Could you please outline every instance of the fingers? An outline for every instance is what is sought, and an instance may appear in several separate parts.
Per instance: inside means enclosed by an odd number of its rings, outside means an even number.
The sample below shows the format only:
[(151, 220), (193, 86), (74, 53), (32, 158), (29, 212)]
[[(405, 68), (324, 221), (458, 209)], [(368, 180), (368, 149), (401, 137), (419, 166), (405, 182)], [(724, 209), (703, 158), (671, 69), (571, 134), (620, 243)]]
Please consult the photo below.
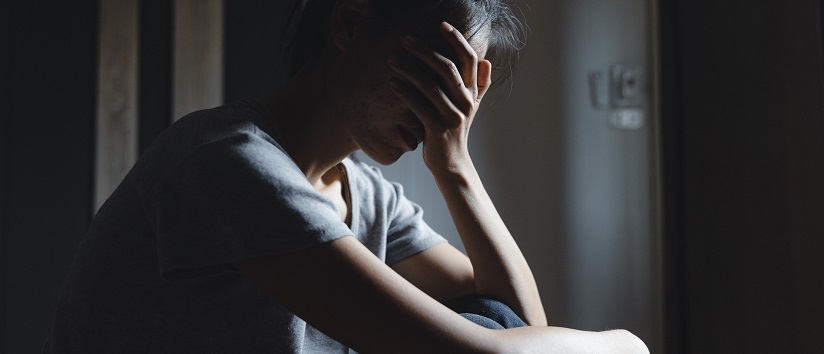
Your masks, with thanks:
[(452, 102), (443, 91), (439, 85), (428, 80), (424, 75), (414, 74), (415, 69), (410, 69), (406, 66), (394, 64), (390, 61), (390, 65), (400, 74), (401, 79), (393, 78), (390, 82), (390, 87), (398, 97), (406, 103), (407, 107), (415, 113), (422, 122), (426, 124), (426, 120), (436, 122), (447, 127), (454, 128), (460, 125), (463, 121), (465, 116)]
[(396, 78), (392, 78), (389, 83), (391, 89), (400, 100), (404, 102), (409, 109), (414, 113), (425, 127), (425, 131), (430, 132), (436, 131), (435, 127), (446, 125), (440, 117), (442, 117), (430, 102), (418, 93), (416, 89), (409, 84), (403, 82)]
[[(436, 84), (442, 84), (443, 88), (450, 97), (456, 100), (456, 104), (462, 108), (467, 108), (466, 105), (460, 103), (471, 103), (471, 101), (465, 102), (458, 101), (465, 95), (464, 89), (465, 87), (464, 80), (459, 70), (452, 61), (428, 46), (420, 43), (409, 37), (405, 37), (403, 41), (404, 48), (434, 73), (439, 82)], [(424, 76), (428, 78), (432, 76), (429, 72), (419, 72), (416, 74), (426, 74)]]
[(457, 55), (459, 70), (465, 86), (465, 87), (475, 90), (476, 84), (478, 57), (476, 52), (464, 37), (462, 33), (446, 22), (442, 22), (440, 29), (442, 34), (445, 39), (451, 46)]
[(478, 61), (478, 55), (460, 31), (443, 21), (440, 28), (441, 35), (456, 56), (454, 62), (430, 46), (417, 41), (410, 37), (405, 37), (402, 42), (405, 49), (412, 56), (402, 58), (394, 56), (389, 58), (389, 65), (398, 75), (399, 80), (392, 83), (393, 90), (421, 120), (439, 121), (441, 125), (452, 128), (458, 127), (465, 121), (472, 118), (480, 102), (490, 85), (491, 79), (491, 63), (486, 60)]

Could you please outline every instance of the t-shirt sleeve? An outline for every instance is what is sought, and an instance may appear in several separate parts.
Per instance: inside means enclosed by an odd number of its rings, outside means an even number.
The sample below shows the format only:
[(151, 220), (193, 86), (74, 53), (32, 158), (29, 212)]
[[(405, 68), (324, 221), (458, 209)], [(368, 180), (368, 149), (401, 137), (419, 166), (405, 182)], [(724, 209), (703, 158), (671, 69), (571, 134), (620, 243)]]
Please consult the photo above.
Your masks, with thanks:
[(286, 153), (271, 143), (253, 134), (238, 134), (202, 145), (192, 152), (152, 191), (148, 211), (152, 214), (156, 230), (159, 263), (162, 275), (170, 279), (193, 277), (223, 270), (229, 262), (262, 256), (287, 253), (350, 235), (351, 231), (340, 219), (339, 212), (332, 202), (318, 193)]
[(389, 185), (394, 192), (395, 201), (387, 234), (387, 243), (386, 264), (393, 264), (438, 244), (448, 242), (424, 221), (422, 208), (405, 197), (402, 185), (392, 182)]

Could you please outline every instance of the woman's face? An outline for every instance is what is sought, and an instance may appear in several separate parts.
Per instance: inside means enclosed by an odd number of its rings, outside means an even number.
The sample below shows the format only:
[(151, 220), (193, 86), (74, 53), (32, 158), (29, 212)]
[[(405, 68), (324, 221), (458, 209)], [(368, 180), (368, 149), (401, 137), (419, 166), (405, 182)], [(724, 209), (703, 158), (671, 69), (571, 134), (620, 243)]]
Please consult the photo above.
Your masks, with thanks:
[[(403, 38), (408, 35), (429, 46), (454, 62), (456, 57), (439, 31), (438, 24), (420, 24), (383, 29), (371, 24), (365, 24), (360, 32), (356, 33), (355, 40), (342, 57), (334, 89), (340, 93), (341, 103), (347, 110), (342, 118), (347, 119), (350, 137), (361, 151), (374, 160), (382, 164), (392, 164), (404, 153), (414, 150), (424, 137), (424, 126), (416, 116), (395, 95), (390, 88), (389, 83), (392, 78), (397, 76), (387, 63), (390, 57), (400, 61), (403, 65), (419, 65), (426, 72), (432, 72), (403, 48), (402, 43)], [(468, 41), (482, 59), (487, 47), (486, 36), (478, 35), (473, 37), (485, 39)]]

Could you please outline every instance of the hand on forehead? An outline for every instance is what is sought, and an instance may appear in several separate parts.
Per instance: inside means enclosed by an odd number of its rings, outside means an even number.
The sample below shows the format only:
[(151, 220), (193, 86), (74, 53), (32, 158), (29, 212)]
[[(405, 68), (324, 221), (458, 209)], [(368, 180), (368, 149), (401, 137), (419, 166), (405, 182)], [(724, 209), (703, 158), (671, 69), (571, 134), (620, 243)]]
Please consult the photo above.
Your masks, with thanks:
[[(455, 47), (448, 42), (444, 37), (444, 33), (441, 29), (441, 23), (433, 23), (426, 21), (419, 21), (418, 23), (408, 26), (399, 30), (403, 36), (410, 36), (416, 40), (430, 47), (439, 53), (454, 61), (458, 59), (455, 51)], [(478, 59), (484, 59), (488, 46), (488, 36), (489, 34), (488, 25), (483, 28), (477, 29), (473, 29), (472, 32), (461, 33), (473, 50)], [(450, 26), (453, 24), (447, 22)]]

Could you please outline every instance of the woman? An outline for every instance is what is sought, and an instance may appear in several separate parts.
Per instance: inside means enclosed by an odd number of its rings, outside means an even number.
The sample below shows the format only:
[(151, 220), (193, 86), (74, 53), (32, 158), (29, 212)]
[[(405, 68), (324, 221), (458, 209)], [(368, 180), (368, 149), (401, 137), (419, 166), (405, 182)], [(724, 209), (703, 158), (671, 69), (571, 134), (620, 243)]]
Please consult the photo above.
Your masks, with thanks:
[[(507, 6), (498, 1), (436, 0), (309, 0), (293, 45), (293, 76), (288, 84), (263, 100), (245, 100), (186, 116), (158, 138), (99, 212), (78, 253), (63, 294), (47, 352), (343, 352), (351, 348), (361, 353), (484, 352), (646, 352), (645, 345), (627, 331), (585, 332), (548, 326), (532, 273), (481, 184), (467, 149), (468, 132), (475, 114), (492, 81), (493, 60), (505, 63), (507, 50), (517, 43), (518, 25)], [(390, 164), (422, 142), (424, 159), (447, 203), (469, 257), (449, 245), (422, 221), (420, 209), (404, 197), (400, 186), (384, 181), (378, 171), (346, 158), (357, 149), (380, 163)]]

